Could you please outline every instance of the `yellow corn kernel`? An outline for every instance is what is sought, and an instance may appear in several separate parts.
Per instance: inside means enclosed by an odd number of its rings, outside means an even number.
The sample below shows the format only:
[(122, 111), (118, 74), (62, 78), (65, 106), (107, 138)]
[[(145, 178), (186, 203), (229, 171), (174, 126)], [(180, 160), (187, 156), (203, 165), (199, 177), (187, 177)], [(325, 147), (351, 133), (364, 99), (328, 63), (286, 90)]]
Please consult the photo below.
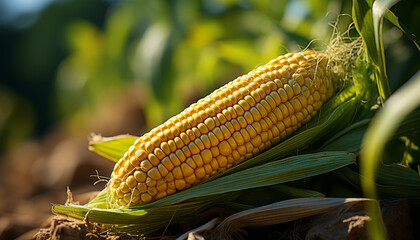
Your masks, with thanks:
[(325, 54), (309, 51), (281, 56), (222, 87), (203, 99), (194, 104), (137, 140), (115, 166), (108, 186), (115, 202), (120, 205), (144, 204), (175, 193), (256, 155), (285, 138), (312, 118), (322, 105), (333, 93), (332, 73)]

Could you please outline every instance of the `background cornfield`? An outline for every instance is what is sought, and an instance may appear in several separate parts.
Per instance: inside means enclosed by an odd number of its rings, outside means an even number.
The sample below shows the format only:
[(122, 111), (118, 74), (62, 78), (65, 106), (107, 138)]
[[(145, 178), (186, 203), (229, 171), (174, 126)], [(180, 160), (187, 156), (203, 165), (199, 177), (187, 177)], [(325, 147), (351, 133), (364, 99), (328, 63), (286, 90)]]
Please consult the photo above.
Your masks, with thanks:
[[(268, 222), (277, 224), (313, 215), (352, 201), (345, 198), (361, 198), (377, 199), (408, 198), (413, 226), (419, 223), (420, 197), (420, 133), (420, 94), (420, 67), (419, 40), (420, 4), (415, 1), (377, 1), (372, 11), (373, 1), (255, 0), (152, 1), (142, 0), (113, 1), (109, 0), (39, 0), (30, 8), (20, 1), (0, 1), (0, 157), (0, 221), (0, 239), (14, 238), (34, 228), (36, 232), (50, 214), (51, 203), (65, 204), (67, 185), (83, 204), (56, 205), (53, 212), (83, 220), (88, 212), (89, 221), (108, 229), (136, 234), (164, 233), (169, 226), (177, 226), (178, 230), (168, 229), (177, 236), (220, 216), (213, 231), (229, 235), (258, 218), (263, 226)], [(197, 186), (144, 206), (127, 209), (108, 209), (105, 190), (84, 206), (90, 197), (83, 193), (104, 189), (106, 179), (110, 176), (114, 163), (88, 151), (88, 138), (92, 132), (106, 136), (128, 134), (139, 136), (231, 80), (282, 54), (299, 51), (310, 44), (310, 48), (323, 49), (328, 45), (336, 20), (338, 32), (345, 33), (350, 27), (349, 36), (363, 38), (363, 52), (355, 64), (351, 80), (324, 106), (316, 117), (285, 141), (252, 159), (218, 175)], [(91, 137), (90, 148), (110, 159), (118, 160), (135, 140), (132, 136), (125, 135), (117, 138)], [(372, 219), (369, 229), (372, 238), (383, 239), (386, 235), (377, 201), (365, 199), (368, 212)]]

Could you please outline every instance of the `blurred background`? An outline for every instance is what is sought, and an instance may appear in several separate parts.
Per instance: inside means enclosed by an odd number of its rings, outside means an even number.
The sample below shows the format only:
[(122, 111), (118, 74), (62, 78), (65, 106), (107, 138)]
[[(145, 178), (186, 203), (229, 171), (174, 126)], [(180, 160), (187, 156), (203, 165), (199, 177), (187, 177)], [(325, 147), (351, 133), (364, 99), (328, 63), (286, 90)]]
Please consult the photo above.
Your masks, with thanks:
[[(341, 12), (339, 28), (344, 32), (351, 20), (351, 1), (337, 0), (215, 0), (187, 1), (139, 0), (1, 0), (0, 8), (0, 239), (11, 239), (39, 227), (51, 216), (51, 203), (61, 204), (65, 202), (67, 185), (83, 202), (88, 197), (82, 194), (104, 188), (104, 182), (94, 185), (99, 176), (109, 177), (114, 163), (87, 150), (89, 136), (93, 133), (109, 136), (125, 134), (141, 135), (225, 83), (282, 54), (303, 49), (315, 38), (315, 45), (321, 48), (327, 44), (333, 29), (331, 25)], [(420, 55), (414, 44), (397, 29), (385, 21), (384, 38), (391, 89), (394, 91), (410, 78), (420, 67)], [(392, 8), (403, 24), (416, 35), (420, 36), (420, 5), (417, 0), (402, 1)]]

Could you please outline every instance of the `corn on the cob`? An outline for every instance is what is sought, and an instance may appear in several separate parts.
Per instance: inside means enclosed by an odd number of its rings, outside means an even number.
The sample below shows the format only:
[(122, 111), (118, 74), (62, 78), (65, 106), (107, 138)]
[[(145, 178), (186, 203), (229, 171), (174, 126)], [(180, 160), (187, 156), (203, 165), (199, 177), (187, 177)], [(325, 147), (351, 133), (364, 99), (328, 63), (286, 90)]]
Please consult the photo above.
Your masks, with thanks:
[(144, 204), (175, 193), (254, 156), (285, 138), (309, 120), (321, 106), (333, 93), (332, 72), (325, 54), (312, 51), (304, 51), (299, 53), (281, 56), (220, 88), (138, 139), (118, 162), (115, 166), (108, 187), (114, 201), (120, 206)]

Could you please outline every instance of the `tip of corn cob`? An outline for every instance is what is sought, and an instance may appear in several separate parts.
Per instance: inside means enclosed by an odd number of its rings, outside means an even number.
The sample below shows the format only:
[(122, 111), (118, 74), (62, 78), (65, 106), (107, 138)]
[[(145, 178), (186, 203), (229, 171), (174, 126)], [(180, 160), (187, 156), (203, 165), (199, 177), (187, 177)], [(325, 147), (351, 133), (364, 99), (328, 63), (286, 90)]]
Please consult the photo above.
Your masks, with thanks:
[(145, 204), (178, 192), (252, 157), (284, 139), (312, 118), (323, 103), (334, 93), (333, 68), (326, 54), (309, 50), (297, 53), (289, 53), (272, 60), (268, 63), (253, 70), (247, 74), (239, 77), (195, 103), (138, 139), (115, 165), (108, 187), (110, 200), (120, 206)]

